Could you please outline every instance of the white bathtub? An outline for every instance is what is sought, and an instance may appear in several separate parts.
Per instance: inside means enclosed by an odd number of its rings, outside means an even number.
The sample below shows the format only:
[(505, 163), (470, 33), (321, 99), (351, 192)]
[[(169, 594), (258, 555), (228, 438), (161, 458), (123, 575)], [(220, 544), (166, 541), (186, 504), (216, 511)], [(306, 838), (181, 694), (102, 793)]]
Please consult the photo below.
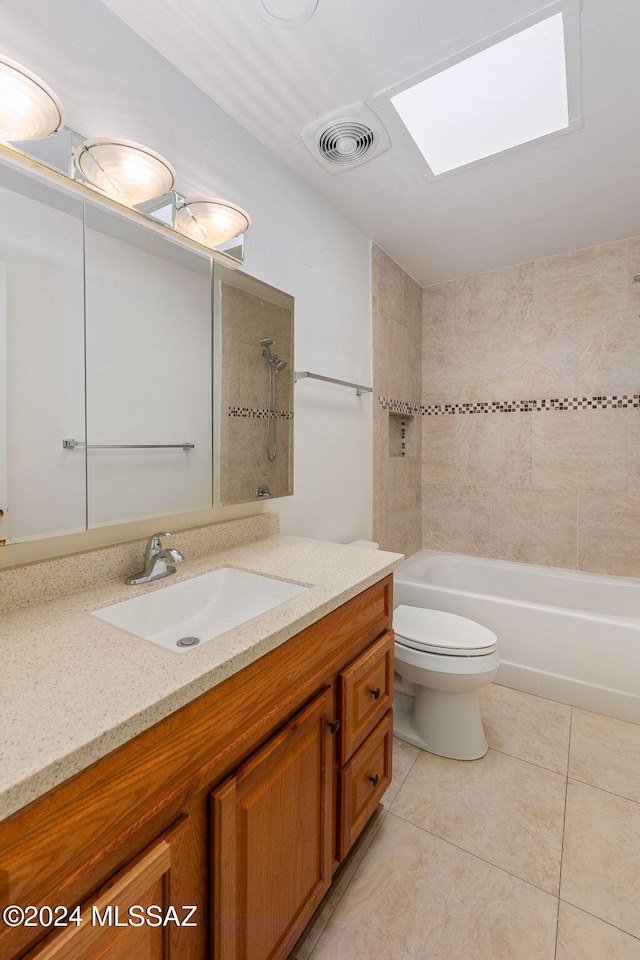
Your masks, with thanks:
[(483, 624), (496, 633), (501, 664), (496, 682), (521, 690), (627, 720), (640, 723), (640, 580), (599, 575), (548, 567), (422, 550), (399, 567), (394, 576), (394, 602), (457, 613)]

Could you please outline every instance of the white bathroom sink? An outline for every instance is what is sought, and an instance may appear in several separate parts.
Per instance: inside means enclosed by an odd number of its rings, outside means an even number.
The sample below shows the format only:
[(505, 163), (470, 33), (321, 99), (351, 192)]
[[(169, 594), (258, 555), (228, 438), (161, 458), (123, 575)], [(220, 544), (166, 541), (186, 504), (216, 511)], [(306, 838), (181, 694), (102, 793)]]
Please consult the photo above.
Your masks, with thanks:
[(230, 567), (225, 567), (95, 611), (93, 615), (114, 625), (176, 652), (182, 652), (194, 648), (306, 591), (310, 587), (280, 580)]

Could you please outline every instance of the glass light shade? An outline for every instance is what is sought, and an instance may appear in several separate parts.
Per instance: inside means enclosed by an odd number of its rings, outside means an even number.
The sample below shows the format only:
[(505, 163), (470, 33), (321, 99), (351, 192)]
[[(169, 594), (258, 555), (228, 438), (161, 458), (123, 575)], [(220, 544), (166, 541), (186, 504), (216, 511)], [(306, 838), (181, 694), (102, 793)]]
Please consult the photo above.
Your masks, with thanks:
[(108, 196), (128, 206), (132, 206), (163, 195), (174, 188), (177, 173), (169, 162), (149, 148), (131, 141), (101, 138), (86, 141), (78, 151), (75, 158), (76, 167), (85, 178)]
[(215, 198), (186, 198), (176, 209), (176, 225), (181, 232), (207, 246), (214, 247), (243, 233), (249, 228), (251, 221), (249, 216), (242, 208), (227, 201)]
[(64, 115), (62, 105), (53, 91), (39, 78), (21, 65), (6, 57), (0, 55), (0, 141), (19, 141), (44, 138), (56, 132), (64, 123)]

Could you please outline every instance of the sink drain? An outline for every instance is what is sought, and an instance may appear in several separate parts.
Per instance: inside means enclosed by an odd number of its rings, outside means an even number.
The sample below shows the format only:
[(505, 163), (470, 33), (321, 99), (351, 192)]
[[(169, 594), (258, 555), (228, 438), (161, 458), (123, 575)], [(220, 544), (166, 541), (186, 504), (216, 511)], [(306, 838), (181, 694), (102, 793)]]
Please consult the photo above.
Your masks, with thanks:
[(188, 648), (199, 644), (200, 642), (199, 638), (192, 636), (188, 636), (177, 640), (176, 645), (182, 648)]

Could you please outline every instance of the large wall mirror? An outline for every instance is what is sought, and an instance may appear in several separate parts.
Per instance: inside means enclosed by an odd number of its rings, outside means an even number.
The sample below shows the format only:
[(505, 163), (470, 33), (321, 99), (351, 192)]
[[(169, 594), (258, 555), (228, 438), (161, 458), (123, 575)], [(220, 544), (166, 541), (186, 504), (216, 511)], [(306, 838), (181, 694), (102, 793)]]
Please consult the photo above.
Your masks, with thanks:
[(206, 250), (175, 239), (136, 216), (89, 201), (0, 162), (0, 478), (0, 541), (20, 542), (124, 522), (292, 494), (293, 340), (293, 298), (265, 284), (217, 263)]

